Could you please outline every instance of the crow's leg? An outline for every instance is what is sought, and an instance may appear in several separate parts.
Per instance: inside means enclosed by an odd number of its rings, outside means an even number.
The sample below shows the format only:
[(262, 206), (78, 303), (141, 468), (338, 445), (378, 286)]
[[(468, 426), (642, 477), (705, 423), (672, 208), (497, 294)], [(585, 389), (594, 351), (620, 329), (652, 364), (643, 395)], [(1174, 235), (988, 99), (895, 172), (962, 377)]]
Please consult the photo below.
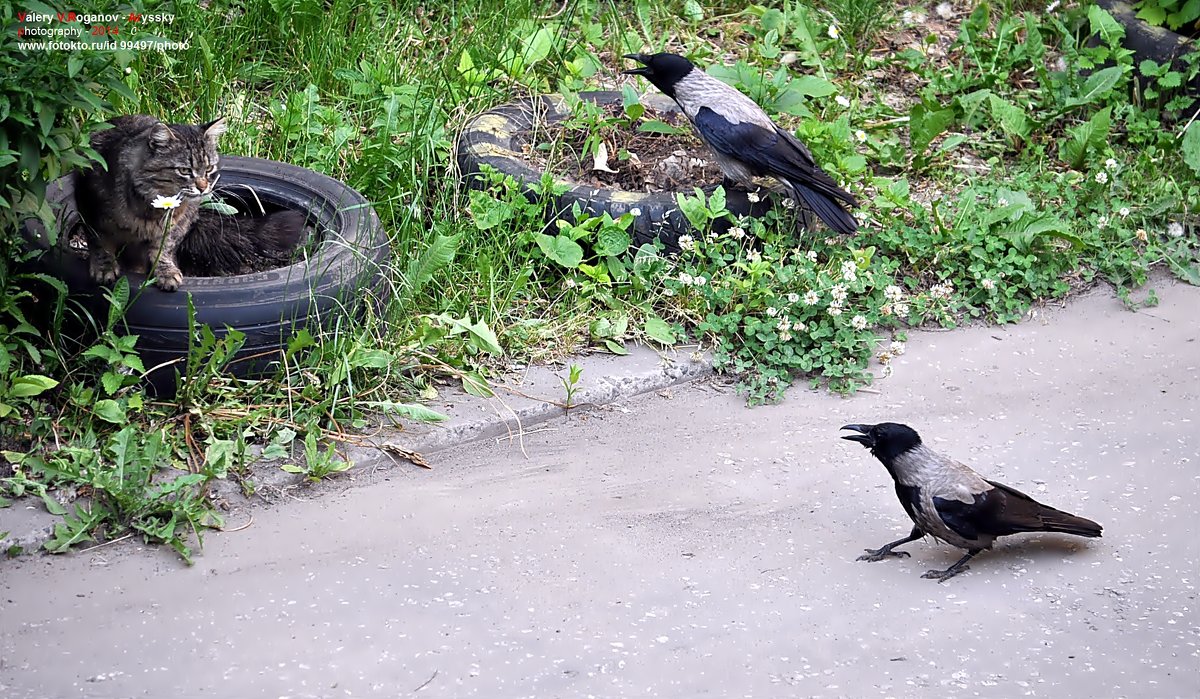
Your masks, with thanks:
[(914, 526), (910, 534), (906, 537), (896, 541), (889, 543), (878, 549), (866, 549), (866, 554), (862, 555), (857, 558), (858, 561), (876, 562), (890, 556), (899, 557), (909, 557), (909, 553), (902, 551), (893, 552), (892, 549), (900, 545), (919, 539), (924, 536), (924, 532), (918, 527)]
[(935, 570), (929, 570), (921, 576), (927, 579), (936, 579), (941, 583), (969, 569), (967, 562), (984, 549), (974, 549), (968, 551), (962, 558), (953, 565), (943, 571)]

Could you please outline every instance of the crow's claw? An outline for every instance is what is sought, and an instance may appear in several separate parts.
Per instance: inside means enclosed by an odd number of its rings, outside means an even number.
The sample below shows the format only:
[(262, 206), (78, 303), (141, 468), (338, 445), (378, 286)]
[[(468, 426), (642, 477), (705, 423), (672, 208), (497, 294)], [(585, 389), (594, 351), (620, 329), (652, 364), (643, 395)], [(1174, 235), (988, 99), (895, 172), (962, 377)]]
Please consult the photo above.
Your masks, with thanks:
[(956, 565), (944, 570), (930, 570), (924, 573), (921, 577), (925, 579), (936, 579), (940, 584), (963, 572), (969, 570), (969, 565), (964, 565), (960, 566)]
[(865, 549), (866, 553), (857, 557), (857, 561), (877, 562), (889, 557), (895, 557), (899, 558), (906, 557), (910, 557), (910, 553), (903, 551), (893, 551), (886, 547), (879, 549)]

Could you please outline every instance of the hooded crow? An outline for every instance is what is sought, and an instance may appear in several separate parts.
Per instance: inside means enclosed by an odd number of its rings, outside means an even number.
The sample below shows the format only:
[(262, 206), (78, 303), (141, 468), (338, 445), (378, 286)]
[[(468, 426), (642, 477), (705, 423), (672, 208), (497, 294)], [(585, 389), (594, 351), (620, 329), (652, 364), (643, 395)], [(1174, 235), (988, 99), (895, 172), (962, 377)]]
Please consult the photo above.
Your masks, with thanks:
[(727, 181), (750, 185), (754, 176), (770, 175), (784, 184), (798, 201), (803, 201), (830, 228), (840, 233), (851, 233), (858, 228), (857, 222), (838, 202), (857, 207), (857, 200), (817, 166), (809, 149), (789, 132), (776, 126), (758, 105), (733, 87), (708, 75), (682, 56), (668, 53), (628, 54), (624, 56), (644, 64), (641, 68), (623, 71), (627, 74), (642, 76), (678, 103), (700, 137), (713, 152)]
[(916, 431), (903, 424), (881, 423), (876, 425), (850, 424), (841, 428), (857, 432), (841, 438), (862, 443), (885, 467), (893, 479), (900, 502), (915, 525), (909, 535), (875, 550), (870, 549), (857, 560), (878, 561), (888, 556), (908, 556), (907, 552), (893, 552), (895, 547), (928, 535), (968, 551), (961, 559), (944, 571), (930, 570), (921, 577), (944, 581), (968, 569), (967, 562), (981, 551), (991, 547), (996, 537), (1027, 532), (1056, 532), (1088, 537), (1101, 537), (1102, 527), (1093, 521), (1052, 508), (1008, 486), (984, 479), (967, 466), (927, 448)]

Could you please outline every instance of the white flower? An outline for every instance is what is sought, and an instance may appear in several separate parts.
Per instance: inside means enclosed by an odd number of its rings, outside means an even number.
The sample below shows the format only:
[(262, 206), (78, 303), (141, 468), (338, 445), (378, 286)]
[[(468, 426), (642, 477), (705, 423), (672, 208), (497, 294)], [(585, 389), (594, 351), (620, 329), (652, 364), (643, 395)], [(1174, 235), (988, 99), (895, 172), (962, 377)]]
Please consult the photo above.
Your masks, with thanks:
[(835, 102), (839, 105), (844, 108), (848, 108), (851, 104), (850, 100), (846, 97), (842, 95), (837, 95), (835, 98)]
[(847, 282), (854, 282), (856, 279), (857, 266), (855, 262), (850, 260), (842, 262), (841, 269), (841, 275), (843, 280)]
[(1127, 207), (1123, 207), (1118, 210), (1118, 215), (1122, 218), (1127, 218), (1130, 214), (1130, 209)]
[(817, 251), (811, 250), (806, 252), (806, 257), (810, 262), (815, 264), (818, 260), (818, 256)]
[(675, 295), (675, 291), (673, 289), (667, 288), (662, 289), (662, 293), (666, 296), (670, 297)]
[(804, 304), (808, 306), (812, 306), (817, 304), (820, 300), (820, 295), (814, 290), (810, 290), (804, 294)]
[(796, 206), (796, 202), (791, 198), (786, 198), (781, 201), (783, 207), (787, 209), (794, 209)]
[(948, 19), (953, 16), (954, 12), (953, 8), (949, 2), (942, 2), (936, 6), (935, 11), (940, 18), (944, 19)]
[(567, 288), (573, 288), (577, 286), (577, 282), (571, 278), (569, 278), (564, 281), (564, 286)]
[(903, 355), (905, 351), (906, 347), (905, 343), (898, 341), (893, 341), (890, 345), (888, 351), (891, 354), (895, 356)]
[(842, 315), (842, 309), (838, 306), (832, 305), (826, 310), (830, 315), (835, 317)]
[(776, 326), (777, 329), (781, 331), (786, 331), (790, 330), (792, 326), (790, 321), (787, 316), (783, 316), (779, 321)]
[(867, 133), (863, 130), (860, 129), (855, 131), (855, 138), (860, 142), (866, 142), (868, 138)]
[(766, 315), (770, 317), (776, 317), (779, 312), (777, 308), (773, 307), (768, 307), (766, 310)]
[(893, 310), (896, 315), (901, 318), (907, 318), (909, 314), (909, 305), (906, 303), (897, 303), (893, 305)]
[(695, 241), (692, 235), (684, 235), (679, 237), (677, 242), (680, 248), (685, 251), (693, 251), (695, 248)]
[(789, 342), (792, 338), (792, 334), (786, 330), (782, 330), (779, 334), (779, 340), (782, 342)]
[(827, 32), (829, 37), (833, 39), (838, 39), (840, 35), (840, 29), (836, 23), (832, 23), (829, 27)]
[(899, 301), (903, 296), (903, 289), (895, 284), (886, 286), (884, 292), (885, 298), (892, 302)]
[(730, 235), (736, 239), (740, 239), (745, 237), (747, 235), (745, 230), (741, 227), (732, 227), (729, 231)]
[(690, 274), (685, 272), (681, 272), (678, 279), (680, 284), (687, 286), (689, 286), (693, 283), (694, 279)]
[(1108, 176), (1107, 172), (1102, 170), (1102, 171), (1097, 172), (1094, 178), (1097, 183), (1102, 184), (1107, 184), (1108, 180)]
[(1118, 162), (1113, 158), (1108, 158), (1105, 162), (1105, 168), (1109, 171), (1116, 171), (1118, 167)]
[(934, 285), (930, 290), (930, 294), (933, 298), (940, 299), (947, 299), (953, 294), (953, 284), (948, 281)]
[(796, 293), (789, 293), (786, 297), (789, 304), (796, 304), (799, 300), (799, 295)]
[(803, 322), (798, 321), (793, 324), (793, 329), (798, 332), (802, 332), (806, 331), (807, 327)]
[(1148, 242), (1148, 235), (1145, 229), (1140, 228), (1136, 230), (1135, 235), (1138, 240), (1142, 242)]
[(751, 263), (757, 263), (761, 261), (761, 253), (757, 250), (750, 250), (747, 254), (747, 261)]
[(642, 212), (640, 208), (635, 207), (631, 209), (630, 208), (629, 213), (634, 216), (638, 217), (642, 215)]
[(1178, 222), (1170, 222), (1167, 227), (1167, 234), (1172, 237), (1181, 237), (1184, 232), (1184, 228), (1182, 224)]
[(1046, 14), (1052, 13), (1057, 10), (1061, 3), (1060, 0), (1054, 0), (1046, 6), (1045, 11)]
[(1003, 197), (999, 197), (997, 200), (997, 206), (1004, 207), (1008, 205), (1009, 203), (1007, 199)]
[(694, 283), (696, 287), (701, 287), (706, 285), (708, 281), (704, 276), (698, 276), (694, 278)]
[(1098, 218), (1096, 226), (1098, 230), (1103, 230), (1108, 226), (1109, 222), (1109, 218), (1103, 215)]
[(831, 295), (836, 303), (840, 305), (847, 297), (848, 293), (846, 287), (840, 283), (833, 286), (830, 290)]
[(747, 192), (747, 199), (752, 203), (758, 203), (761, 199), (760, 195), (756, 192)]
[(150, 204), (154, 208), (167, 210), (179, 207), (182, 202), (181, 192), (172, 196), (156, 195)]
[(860, 315), (855, 315), (851, 320), (850, 324), (854, 328), (858, 330), (864, 330), (867, 326), (867, 320), (864, 316)]
[(984, 289), (989, 291), (994, 290), (996, 286), (995, 281), (989, 278), (986, 278), (981, 281), (981, 285)]

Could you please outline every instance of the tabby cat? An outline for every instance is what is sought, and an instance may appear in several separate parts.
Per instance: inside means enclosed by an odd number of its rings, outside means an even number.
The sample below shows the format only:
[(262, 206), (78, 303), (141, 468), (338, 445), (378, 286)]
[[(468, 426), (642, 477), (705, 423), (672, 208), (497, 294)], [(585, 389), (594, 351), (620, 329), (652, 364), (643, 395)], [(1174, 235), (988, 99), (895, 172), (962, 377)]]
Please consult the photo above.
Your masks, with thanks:
[(200, 125), (165, 124), (147, 115), (128, 115), (111, 119), (112, 128), (94, 134), (90, 143), (107, 165), (107, 170), (99, 164), (76, 173), (75, 201), (88, 238), (90, 276), (99, 283), (113, 282), (124, 271), (155, 274), (155, 285), (166, 291), (176, 291), (185, 276), (217, 276), (246, 273), (287, 265), (304, 232), (306, 215), (292, 210), (251, 218), (228, 215), (200, 207), (201, 198), (211, 193), (220, 176), (217, 140), (226, 129), (224, 118)]

